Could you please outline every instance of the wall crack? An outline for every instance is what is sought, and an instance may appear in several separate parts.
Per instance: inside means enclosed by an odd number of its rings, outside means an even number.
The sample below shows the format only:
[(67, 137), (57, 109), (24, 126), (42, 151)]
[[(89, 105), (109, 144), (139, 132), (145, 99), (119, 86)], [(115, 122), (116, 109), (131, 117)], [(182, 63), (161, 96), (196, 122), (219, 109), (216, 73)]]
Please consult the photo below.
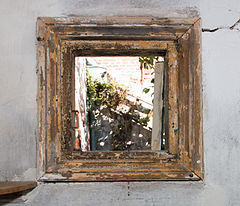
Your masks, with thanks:
[(203, 28), (202, 27), (202, 32), (215, 32), (219, 30), (220, 28), (209, 29)]
[[(231, 30), (235, 29), (235, 28), (240, 22), (240, 17), (239, 20), (230, 27)], [(238, 28), (237, 30), (239, 30)]]
[(240, 28), (236, 28), (237, 25), (240, 24), (240, 19), (239, 19), (231, 26), (221, 27), (217, 27), (212, 29), (206, 28), (202, 28), (202, 32), (215, 32), (219, 30), (222, 30), (227, 29), (240, 31)]

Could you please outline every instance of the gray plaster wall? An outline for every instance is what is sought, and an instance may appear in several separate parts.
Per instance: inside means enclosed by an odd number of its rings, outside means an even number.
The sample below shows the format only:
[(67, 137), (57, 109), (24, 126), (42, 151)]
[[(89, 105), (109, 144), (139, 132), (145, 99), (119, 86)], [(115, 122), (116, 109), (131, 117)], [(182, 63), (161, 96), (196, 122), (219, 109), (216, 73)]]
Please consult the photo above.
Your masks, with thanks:
[(240, 19), (240, 0), (234, 0), (153, 0), (83, 0), (79, 1), (67, 0), (0, 0), (0, 7), (0, 138), (0, 181), (36, 179), (36, 145), (37, 109), (36, 100), (37, 88), (36, 65), (36, 17), (41, 16), (65, 16), (69, 15), (92, 16), (145, 16), (168, 17), (183, 17), (200, 16), (202, 20), (202, 27), (206, 29), (219, 29), (214, 32), (202, 32), (203, 82), (203, 126), (204, 150), (205, 178), (203, 182), (131, 182), (99, 183), (41, 184), (25, 197), (25, 204), (30, 205), (146, 205), (223, 205), (240, 205), (240, 165), (239, 161), (240, 151), (240, 25), (236, 25), (233, 29), (229, 28)]

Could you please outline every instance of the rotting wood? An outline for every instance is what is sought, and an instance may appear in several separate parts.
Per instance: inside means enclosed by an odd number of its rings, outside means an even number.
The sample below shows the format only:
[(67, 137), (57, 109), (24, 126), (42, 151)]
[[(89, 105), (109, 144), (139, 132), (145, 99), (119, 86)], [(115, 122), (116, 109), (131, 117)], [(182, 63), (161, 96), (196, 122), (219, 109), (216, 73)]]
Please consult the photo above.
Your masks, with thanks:
[[(112, 56), (113, 55), (119, 56), (119, 54), (133, 51), (133, 55), (144, 55), (146, 50), (146, 52), (153, 51), (158, 48), (164, 55), (164, 50), (166, 50), (171, 42), (149, 41), (124, 41), (120, 40), (112, 41), (104, 41), (63, 41), (62, 45), (62, 56), (70, 57), (70, 53), (74, 53), (76, 56), (79, 55), (79, 51), (81, 52), (81, 56), (95, 56), (94, 50), (95, 51), (101, 50), (101, 55), (105, 55), (106, 52), (110, 52)], [(121, 154), (118, 152), (113, 153), (103, 152), (93, 152), (87, 153), (85, 152), (80, 154), (80, 156), (75, 154), (70, 154), (73, 149), (72, 144), (73, 142), (72, 135), (70, 135), (70, 125), (69, 123), (69, 127), (62, 129), (68, 133), (68, 135), (64, 135), (64, 143), (61, 144), (64, 151), (60, 159), (68, 159), (77, 158), (84, 159), (82, 158), (89, 159), (108, 159), (116, 157)], [(65, 104), (63, 108), (67, 106), (71, 102), (67, 103), (71, 98), (70, 94), (72, 93), (72, 89), (68, 85), (70, 84), (64, 86), (65, 90), (64, 89), (63, 96), (68, 95), (67, 98), (63, 97)], [(63, 68), (64, 72), (70, 72), (63, 75), (67, 77), (64, 79), (71, 78), (70, 74), (72, 69), (69, 65), (73, 62), (69, 59), (64, 60)], [(143, 152), (140, 156), (139, 153), (129, 153), (127, 156), (125, 152), (125, 157), (121, 155), (122, 159), (127, 158), (131, 155), (131, 158), (138, 158), (142, 156), (145, 158), (152, 158), (151, 156), (157, 157), (156, 154), (149, 154), (144, 157)], [(67, 111), (71, 111), (68, 108)], [(114, 156), (110, 155), (114, 153)], [(70, 114), (68, 116), (70, 119)], [(67, 119), (65, 118), (63, 122)]]
[(179, 129), (178, 120), (179, 114), (178, 116), (179, 111), (178, 109), (179, 107), (178, 102), (179, 94), (178, 92), (179, 88), (179, 84), (178, 80), (179, 80), (178, 76), (180, 71), (179, 68), (179, 61), (177, 57), (178, 56), (177, 47), (176, 43), (172, 43), (168, 45), (168, 53), (167, 51), (168, 61), (168, 102), (168, 132), (169, 150), (170, 154), (178, 154), (179, 150), (179, 138), (178, 140), (179, 134)]
[(57, 171), (60, 172), (64, 171), (65, 172), (67, 171), (72, 173), (75, 172), (89, 172), (87, 171), (96, 172), (109, 172), (114, 171), (121, 172), (125, 171), (126, 172), (133, 172), (151, 170), (155, 170), (164, 172), (171, 171), (188, 171), (188, 169), (178, 161), (173, 160), (173, 161), (160, 160), (160, 161), (154, 160), (156, 161), (153, 161), (145, 160), (141, 162), (137, 161), (104, 161), (86, 161), (70, 163), (64, 163), (56, 165), (52, 167), (47, 170), (48, 173)]
[(193, 54), (194, 58), (192, 58), (193, 62), (193, 64), (192, 62), (194, 80), (193, 85), (193, 108), (194, 114), (192, 123), (193, 125), (193, 133), (192, 137), (194, 140), (191, 153), (192, 153), (193, 169), (196, 174), (197, 175), (201, 178), (205, 177), (204, 176), (203, 169), (203, 155), (202, 132), (203, 134), (202, 127), (202, 120), (203, 122), (202, 115), (202, 84), (201, 53), (201, 21), (199, 20), (194, 24), (193, 29), (193, 36), (192, 40), (193, 48)]
[(190, 27), (199, 19), (198, 17), (194, 18), (159, 18), (143, 16), (144, 17), (121, 17), (116, 16), (114, 17), (99, 17), (95, 18), (91, 17), (58, 17), (54, 18), (50, 17), (38, 17), (38, 21), (41, 21), (45, 23), (45, 24), (49, 26), (54, 25), (63, 25), (67, 26), (76, 25), (92, 25), (94, 24), (99, 26), (108, 25), (124, 25), (128, 26), (135, 25), (166, 25), (173, 26), (175, 25), (185, 27)]
[(191, 71), (190, 62), (190, 58), (185, 58), (185, 56), (191, 56), (190, 50), (188, 49), (191, 45), (189, 41), (190, 41), (190, 37), (189, 32), (191, 32), (191, 30), (185, 33), (179, 41), (180, 43), (179, 51), (178, 55), (180, 60), (180, 68), (184, 68), (180, 74), (179, 75), (180, 86), (179, 87), (179, 128), (180, 128), (179, 132), (180, 140), (179, 145), (181, 149), (181, 155), (184, 156), (184, 155), (189, 156), (189, 134), (191, 137), (192, 128), (191, 126), (192, 124), (190, 120), (192, 115), (192, 111), (191, 107), (192, 101), (192, 81), (191, 76), (192, 78)]
[[(45, 106), (46, 97), (45, 94), (45, 85), (46, 87), (45, 80), (45, 70), (46, 60), (45, 58), (46, 54), (44, 42), (38, 41), (38, 55), (37, 64), (38, 84), (37, 104), (38, 106), (38, 154), (37, 158), (38, 162), (38, 173), (40, 177), (45, 171), (45, 162), (46, 158), (45, 157), (45, 136), (46, 138), (45, 131), (45, 113), (46, 115)], [(38, 34), (42, 36), (43, 36), (45, 31), (44, 32), (45, 27), (44, 23), (42, 21), (38, 21)]]
[(92, 172), (84, 173), (62, 173), (64, 174), (55, 173), (49, 174), (47, 173), (39, 180), (44, 181), (59, 181), (57, 180), (66, 181), (82, 181), (80, 182), (89, 181), (127, 181), (132, 180), (136, 181), (157, 180), (189, 180), (193, 181), (200, 180), (200, 178), (190, 171), (176, 172), (167, 172), (155, 171), (147, 170), (149, 171), (145, 171), (136, 173), (137, 172), (126, 173), (122, 172), (122, 173), (118, 172), (114, 173), (115, 172), (105, 172), (107, 173), (102, 172), (96, 173), (97, 172), (90, 173)]
[[(146, 17), (132, 17), (72, 18), (44, 18), (40, 17), (37, 25), (38, 53), (38, 171), (40, 179), (44, 181), (55, 181), (59, 180), (70, 181), (105, 181), (128, 180), (198, 180), (203, 177), (202, 146), (202, 106), (201, 83), (201, 36), (200, 19), (162, 19)], [(71, 125), (71, 115), (73, 92), (73, 64), (74, 56), (101, 55), (101, 54), (110, 55), (165, 55), (166, 73), (166, 99), (164, 103), (167, 108), (165, 125), (168, 125), (166, 129), (168, 152), (151, 153), (139, 152), (120, 153), (116, 152), (74, 153)]]
[(136, 159), (140, 160), (149, 159), (149, 160), (154, 159), (159, 159), (157, 160), (164, 159), (170, 159), (175, 158), (175, 156), (163, 151), (142, 151), (138, 150), (136, 151), (107, 151), (91, 152), (93, 151), (87, 152), (73, 152), (71, 157), (73, 157), (70, 159), (76, 159), (81, 160), (85, 159), (93, 160), (98, 159), (98, 160), (102, 159), (109, 160), (116, 160), (120, 159), (125, 160), (132, 159), (130, 160)]

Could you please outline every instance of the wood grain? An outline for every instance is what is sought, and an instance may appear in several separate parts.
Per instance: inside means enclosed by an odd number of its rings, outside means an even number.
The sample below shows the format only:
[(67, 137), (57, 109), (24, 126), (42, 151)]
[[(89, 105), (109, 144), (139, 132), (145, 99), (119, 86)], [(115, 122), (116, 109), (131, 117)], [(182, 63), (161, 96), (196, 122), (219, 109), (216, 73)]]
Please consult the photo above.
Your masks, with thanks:
[[(189, 19), (138, 17), (103, 17), (99, 18), (87, 17), (71, 17), (55, 18), (39, 17), (37, 24), (38, 57), (38, 175), (41, 181), (97, 181), (140, 180), (199, 180), (203, 178), (202, 137), (202, 108), (201, 63), (201, 20), (197, 18)], [(165, 57), (166, 77), (164, 91), (164, 98), (165, 116), (164, 120), (166, 140), (166, 151), (156, 152), (152, 151), (106, 152), (82, 152), (77, 153), (73, 151), (73, 132), (71, 125), (73, 103), (74, 79), (74, 56), (101, 56), (103, 55), (124, 56), (143, 56), (160, 55)]]
[(37, 185), (38, 184), (34, 181), (7, 181), (5, 182), (0, 182), (0, 195), (10, 194), (13, 193), (20, 192), (26, 190), (35, 188)]

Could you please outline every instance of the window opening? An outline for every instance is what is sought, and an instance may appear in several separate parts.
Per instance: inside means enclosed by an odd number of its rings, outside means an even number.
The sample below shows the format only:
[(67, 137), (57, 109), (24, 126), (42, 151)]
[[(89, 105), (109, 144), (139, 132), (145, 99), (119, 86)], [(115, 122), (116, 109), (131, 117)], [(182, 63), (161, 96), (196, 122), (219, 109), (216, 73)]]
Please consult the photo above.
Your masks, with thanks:
[(164, 97), (164, 87), (165, 81), (164, 62), (164, 58), (160, 56), (145, 57), (143, 56), (88, 56), (84, 57), (75, 57), (75, 83), (74, 118), (74, 151), (114, 151), (137, 150), (153, 150), (157, 151), (165, 149), (165, 140)]

